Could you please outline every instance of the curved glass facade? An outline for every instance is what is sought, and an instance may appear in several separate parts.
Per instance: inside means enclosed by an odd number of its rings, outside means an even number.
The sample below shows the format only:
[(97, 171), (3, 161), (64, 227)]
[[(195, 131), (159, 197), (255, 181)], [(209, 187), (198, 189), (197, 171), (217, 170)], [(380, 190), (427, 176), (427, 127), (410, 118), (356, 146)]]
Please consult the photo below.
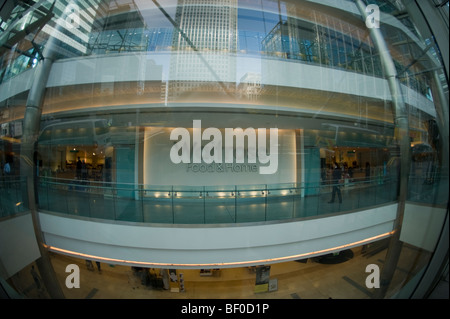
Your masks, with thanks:
[[(2, 165), (0, 223), (5, 238), (14, 230), (32, 230), (1, 250), (2, 284), (19, 296), (42, 298), (297, 298), (427, 298), (448, 263), (448, 176), (448, 4), (431, 11), (440, 18), (430, 23), (431, 2), (419, 5), (405, 1), (245, 1), (241, 0), (107, 1), (60, 1), (30, 2), (4, 6), (0, 22), (0, 120), (1, 124), (0, 157)], [(66, 265), (80, 268), (81, 288), (68, 286)], [(97, 283), (91, 260), (103, 266), (103, 283)], [(11, 257), (17, 247), (26, 246), (20, 258)], [(311, 236), (292, 239), (289, 230)], [(446, 34), (446, 43), (441, 43), (441, 31)], [(372, 265), (380, 272), (365, 270)], [(151, 232), (161, 234), (160, 242)], [(142, 285), (149, 289), (136, 292)]]

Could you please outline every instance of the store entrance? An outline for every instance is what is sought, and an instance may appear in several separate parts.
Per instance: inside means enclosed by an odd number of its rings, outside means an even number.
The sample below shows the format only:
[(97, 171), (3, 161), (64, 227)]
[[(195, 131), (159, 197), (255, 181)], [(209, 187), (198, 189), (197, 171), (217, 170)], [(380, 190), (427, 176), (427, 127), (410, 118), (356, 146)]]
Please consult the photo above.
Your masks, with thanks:
[(96, 145), (68, 145), (60, 146), (47, 146), (41, 147), (39, 154), (39, 175), (64, 179), (75, 180), (104, 181), (110, 179), (111, 164), (112, 160), (108, 154), (112, 154), (114, 148), (109, 148)]
[(344, 146), (340, 147), (337, 146), (332, 148), (321, 148), (320, 153), (321, 159), (322, 179), (328, 180), (331, 175), (334, 163), (336, 163), (342, 171), (343, 181), (348, 182), (355, 183), (373, 180), (373, 179), (382, 177), (386, 175), (386, 169), (390, 156), (389, 150), (385, 148), (353, 147)]
[(94, 146), (72, 147), (66, 147), (65, 169), (56, 176), (57, 177), (88, 180), (99, 181), (103, 180), (103, 172), (105, 165), (105, 154), (104, 150)]

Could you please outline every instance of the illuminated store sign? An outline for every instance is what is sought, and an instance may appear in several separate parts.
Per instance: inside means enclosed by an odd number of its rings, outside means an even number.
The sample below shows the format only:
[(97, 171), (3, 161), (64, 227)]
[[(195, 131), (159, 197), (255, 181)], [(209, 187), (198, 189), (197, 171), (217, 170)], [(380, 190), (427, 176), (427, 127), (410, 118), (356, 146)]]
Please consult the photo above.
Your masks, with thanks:
[[(201, 120), (193, 120), (192, 153), (191, 155), (191, 135), (188, 129), (179, 127), (172, 130), (170, 136), (170, 140), (179, 141), (173, 145), (170, 151), (170, 157), (172, 162), (176, 164), (183, 163), (190, 164), (187, 169), (196, 172), (230, 171), (237, 172), (245, 171), (248, 172), (256, 172), (259, 167), (259, 174), (273, 174), (277, 172), (278, 166), (278, 128), (269, 128), (269, 141), (270, 145), (268, 155), (267, 152), (266, 128), (261, 128), (255, 129), (250, 127), (243, 130), (242, 128), (225, 128), (225, 133), (224, 146), (221, 132), (218, 128), (208, 127), (202, 133)], [(202, 146), (202, 141), (209, 141), (206, 145)], [(247, 139), (247, 147), (245, 147), (245, 136)], [(247, 161), (245, 161), (245, 153), (247, 156)], [(256, 164), (268, 164), (264, 166)]]

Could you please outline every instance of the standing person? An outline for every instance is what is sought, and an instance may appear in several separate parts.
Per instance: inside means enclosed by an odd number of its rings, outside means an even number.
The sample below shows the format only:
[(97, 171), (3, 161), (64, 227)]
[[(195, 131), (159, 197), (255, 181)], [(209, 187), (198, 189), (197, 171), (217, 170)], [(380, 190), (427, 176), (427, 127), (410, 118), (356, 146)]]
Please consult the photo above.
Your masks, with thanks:
[(96, 261), (96, 265), (99, 272), (101, 272), (101, 266), (100, 262)]
[(6, 164), (5, 164), (3, 169), (4, 173), (5, 177), (6, 176), (10, 175), (11, 171), (11, 167), (9, 163), (10, 162), (6, 162)]
[(365, 173), (366, 182), (367, 181), (371, 180), (370, 179), (371, 171), (370, 167), (370, 163), (368, 162), (366, 162)]
[(340, 188), (340, 181), (342, 173), (337, 164), (338, 163), (334, 163), (334, 169), (332, 173), (332, 199), (327, 203), (332, 203), (334, 202), (336, 193), (337, 193), (339, 199), (339, 203), (342, 203), (342, 198)]
[(91, 260), (86, 260), (86, 266), (89, 271), (94, 271), (94, 269), (93, 264)]
[(42, 288), (41, 281), (41, 280), (33, 265), (31, 268), (30, 273), (31, 274), (36, 286), (39, 292)]
[(78, 157), (78, 160), (76, 164), (76, 175), (77, 179), (81, 179), (82, 161), (81, 163), (80, 157)]
[(11, 167), (9, 163), (9, 161), (7, 161), (3, 168), (3, 172), (4, 178), (3, 183), (5, 184), (5, 188), (9, 188), (11, 186), (11, 182), (9, 178), (9, 177), (11, 174)]
[(85, 180), (87, 179), (87, 167), (84, 159), (82, 162), (81, 171), (82, 179)]

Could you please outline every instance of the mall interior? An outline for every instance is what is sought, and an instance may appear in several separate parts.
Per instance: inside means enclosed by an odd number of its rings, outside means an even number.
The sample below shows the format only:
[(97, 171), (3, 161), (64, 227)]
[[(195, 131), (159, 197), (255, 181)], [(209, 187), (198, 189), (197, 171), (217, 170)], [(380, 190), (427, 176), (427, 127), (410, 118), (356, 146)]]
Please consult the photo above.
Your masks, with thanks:
[(444, 0), (308, 0), (151, 0), (0, 0), (0, 296), (7, 299), (448, 299), (449, 108), (448, 104), (449, 2)]

